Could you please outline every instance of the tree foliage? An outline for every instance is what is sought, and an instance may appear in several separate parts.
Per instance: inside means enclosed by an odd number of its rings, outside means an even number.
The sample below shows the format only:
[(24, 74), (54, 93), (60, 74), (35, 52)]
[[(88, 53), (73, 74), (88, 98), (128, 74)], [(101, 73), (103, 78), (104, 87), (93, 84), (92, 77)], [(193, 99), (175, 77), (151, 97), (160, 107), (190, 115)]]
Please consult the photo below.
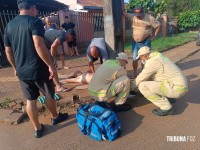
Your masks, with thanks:
[(186, 30), (196, 28), (200, 26), (200, 10), (198, 11), (187, 11), (179, 14), (178, 19), (179, 17), (178, 21), (178, 25), (180, 30)]
[(128, 10), (133, 10), (137, 5), (143, 6), (146, 12), (148, 11), (152, 11), (155, 15), (162, 14), (165, 12), (170, 16), (177, 16), (181, 13), (189, 10), (193, 11), (200, 10), (200, 1), (198, 0), (129, 0), (127, 7)]
[[(181, 13), (189, 10), (192, 11), (200, 10), (200, 1), (198, 0), (164, 0), (165, 3), (167, 5), (166, 10), (167, 14), (170, 16), (177, 16)], [(159, 2), (164, 1), (162, 0), (157, 0), (157, 2)]]
[(143, 7), (145, 12), (151, 11), (152, 12), (157, 16), (157, 15), (161, 15), (165, 12), (166, 8), (166, 3), (164, 1), (156, 2), (153, 0), (129, 0), (129, 2), (127, 6), (127, 9), (130, 10), (135, 10), (133, 9), (137, 6), (141, 6)]

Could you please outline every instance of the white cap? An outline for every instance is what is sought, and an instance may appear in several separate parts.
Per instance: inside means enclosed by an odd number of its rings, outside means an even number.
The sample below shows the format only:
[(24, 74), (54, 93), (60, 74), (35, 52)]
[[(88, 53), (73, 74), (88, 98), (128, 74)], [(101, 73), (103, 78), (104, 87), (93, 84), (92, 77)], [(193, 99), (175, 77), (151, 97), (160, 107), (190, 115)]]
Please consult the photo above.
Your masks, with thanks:
[(118, 58), (117, 56), (116, 59), (126, 60), (128, 64), (128, 56), (124, 53), (122, 52), (117, 54)]
[(139, 59), (140, 56), (145, 54), (150, 53), (150, 48), (146, 46), (144, 46), (140, 48), (138, 52), (138, 57), (137, 55), (136, 59)]

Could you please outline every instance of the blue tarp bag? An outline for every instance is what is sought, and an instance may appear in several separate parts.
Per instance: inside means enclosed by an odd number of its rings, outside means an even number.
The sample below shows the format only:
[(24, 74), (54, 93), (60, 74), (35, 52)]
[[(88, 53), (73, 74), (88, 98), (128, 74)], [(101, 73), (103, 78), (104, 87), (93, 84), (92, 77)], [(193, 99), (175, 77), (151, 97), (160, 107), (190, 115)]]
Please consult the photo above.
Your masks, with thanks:
[(101, 141), (102, 140), (107, 140), (112, 141), (116, 139), (119, 135), (121, 131), (121, 124), (115, 113), (108, 108), (101, 107), (101, 106), (96, 103), (91, 103), (84, 105), (80, 105), (77, 111), (76, 117), (78, 124), (79, 127), (81, 131), (84, 135), (87, 135), (92, 138), (92, 139)]

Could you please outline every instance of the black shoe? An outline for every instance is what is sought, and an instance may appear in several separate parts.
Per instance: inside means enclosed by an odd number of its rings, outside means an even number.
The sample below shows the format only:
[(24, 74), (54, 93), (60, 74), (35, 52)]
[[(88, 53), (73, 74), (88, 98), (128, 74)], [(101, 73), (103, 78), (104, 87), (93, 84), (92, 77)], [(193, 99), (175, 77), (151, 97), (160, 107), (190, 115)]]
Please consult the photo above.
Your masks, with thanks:
[(168, 98), (168, 101), (171, 103), (169, 104), (173, 104), (176, 103), (176, 99), (174, 98)]
[(67, 120), (68, 116), (68, 113), (65, 113), (63, 114), (59, 112), (58, 117), (54, 119), (53, 118), (51, 119), (52, 125), (55, 125), (64, 121)]
[(156, 115), (161, 116), (174, 115), (175, 112), (173, 108), (171, 108), (168, 110), (162, 110), (158, 108), (159, 109), (153, 109), (152, 112), (153, 113)]
[(95, 101), (95, 105), (96, 104), (104, 108), (112, 110), (112, 108), (108, 103), (103, 101), (104, 102)]
[(35, 138), (39, 138), (42, 137), (44, 128), (44, 126), (45, 125), (41, 124), (41, 129), (39, 130), (35, 130), (35, 134), (34, 132)]
[(134, 91), (130, 91), (129, 94), (131, 95), (135, 95), (135, 97), (138, 93)]
[(113, 109), (114, 112), (118, 112), (127, 111), (131, 109), (133, 107), (129, 104), (123, 104), (121, 105), (115, 105)]

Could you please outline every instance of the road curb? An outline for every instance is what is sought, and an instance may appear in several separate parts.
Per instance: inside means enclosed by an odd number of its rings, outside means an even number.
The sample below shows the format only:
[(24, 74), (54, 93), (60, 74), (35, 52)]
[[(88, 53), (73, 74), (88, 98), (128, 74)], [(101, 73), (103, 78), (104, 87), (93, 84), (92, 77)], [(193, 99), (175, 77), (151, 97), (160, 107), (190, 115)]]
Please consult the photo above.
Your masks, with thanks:
[(174, 63), (178, 64), (182, 62), (184, 62), (184, 60), (195, 54), (200, 51), (200, 49), (198, 49), (190, 53), (185, 57)]

